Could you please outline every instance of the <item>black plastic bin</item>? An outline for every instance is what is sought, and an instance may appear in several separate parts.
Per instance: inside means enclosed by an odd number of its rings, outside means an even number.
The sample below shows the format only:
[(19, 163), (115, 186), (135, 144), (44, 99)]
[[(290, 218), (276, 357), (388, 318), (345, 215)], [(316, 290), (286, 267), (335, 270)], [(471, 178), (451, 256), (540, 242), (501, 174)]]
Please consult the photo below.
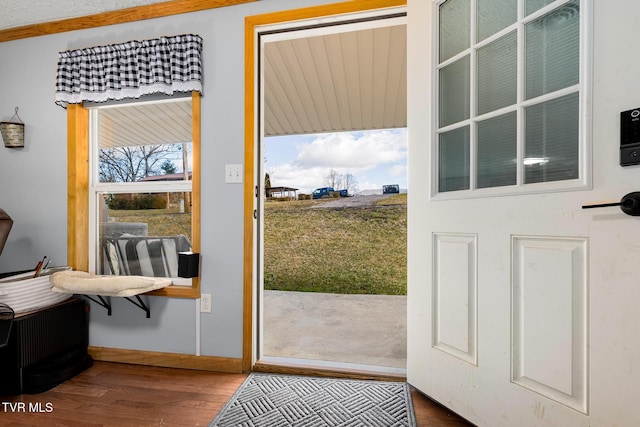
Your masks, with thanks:
[(93, 361), (87, 353), (88, 343), (88, 305), (84, 300), (72, 298), (64, 302), (29, 314), (14, 317), (7, 346), (0, 348), (0, 394), (40, 393), (63, 382), (91, 366)]

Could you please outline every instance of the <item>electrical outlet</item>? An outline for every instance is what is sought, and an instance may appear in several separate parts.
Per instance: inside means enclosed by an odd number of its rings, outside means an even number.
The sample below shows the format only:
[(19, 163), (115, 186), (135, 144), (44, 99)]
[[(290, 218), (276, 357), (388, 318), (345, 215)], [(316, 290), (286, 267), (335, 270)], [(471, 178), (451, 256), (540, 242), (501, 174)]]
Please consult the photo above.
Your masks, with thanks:
[(200, 312), (207, 313), (211, 313), (211, 294), (201, 294), (200, 303)]
[(243, 179), (242, 164), (226, 164), (225, 167), (225, 183), (242, 183)]

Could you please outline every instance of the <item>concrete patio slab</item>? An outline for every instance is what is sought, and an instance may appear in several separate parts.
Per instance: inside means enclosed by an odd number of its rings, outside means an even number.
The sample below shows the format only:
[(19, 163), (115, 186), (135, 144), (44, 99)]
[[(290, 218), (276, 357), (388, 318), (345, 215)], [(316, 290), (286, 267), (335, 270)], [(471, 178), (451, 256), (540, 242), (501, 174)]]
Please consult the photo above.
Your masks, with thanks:
[(281, 291), (264, 291), (264, 333), (263, 356), (327, 362), (335, 362), (404, 369), (406, 365), (406, 296), (368, 295), (351, 295)]

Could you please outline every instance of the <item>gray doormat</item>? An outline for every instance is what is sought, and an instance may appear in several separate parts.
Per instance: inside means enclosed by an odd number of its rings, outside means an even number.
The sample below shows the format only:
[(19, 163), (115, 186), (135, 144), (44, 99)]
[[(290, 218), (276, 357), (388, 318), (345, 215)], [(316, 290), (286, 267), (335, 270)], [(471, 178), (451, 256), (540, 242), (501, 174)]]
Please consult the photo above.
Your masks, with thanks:
[(335, 427), (416, 427), (415, 418), (410, 391), (408, 384), (401, 382), (364, 381), (301, 376), (251, 373), (208, 427)]

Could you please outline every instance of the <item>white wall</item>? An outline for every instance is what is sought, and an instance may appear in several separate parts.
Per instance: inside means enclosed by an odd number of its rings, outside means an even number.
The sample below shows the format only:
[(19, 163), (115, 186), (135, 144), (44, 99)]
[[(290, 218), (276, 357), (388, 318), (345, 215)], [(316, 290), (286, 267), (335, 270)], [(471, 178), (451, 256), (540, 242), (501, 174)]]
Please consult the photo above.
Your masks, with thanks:
[(0, 121), (11, 119), (16, 105), (25, 124), (25, 148), (8, 150), (0, 145), (0, 208), (4, 209), (14, 218), (14, 226), (0, 260), (0, 273), (31, 268), (46, 254), (57, 266), (66, 263), (67, 222), (66, 111), (54, 103), (57, 52), (64, 50), (193, 32), (203, 37), (204, 96), (202, 100), (202, 234), (201, 238), (202, 292), (212, 294), (212, 314), (197, 314), (195, 300), (151, 297), (151, 319), (146, 319), (143, 312), (126, 301), (114, 299), (113, 315), (109, 318), (103, 309), (92, 303), (90, 337), (90, 345), (129, 349), (196, 354), (196, 316), (201, 319), (201, 354), (224, 357), (242, 357), (243, 251), (243, 185), (224, 183), (224, 164), (244, 162), (244, 17), (253, 15), (329, 2), (320, 0), (263, 0), (258, 2), (132, 23), (0, 43)]

